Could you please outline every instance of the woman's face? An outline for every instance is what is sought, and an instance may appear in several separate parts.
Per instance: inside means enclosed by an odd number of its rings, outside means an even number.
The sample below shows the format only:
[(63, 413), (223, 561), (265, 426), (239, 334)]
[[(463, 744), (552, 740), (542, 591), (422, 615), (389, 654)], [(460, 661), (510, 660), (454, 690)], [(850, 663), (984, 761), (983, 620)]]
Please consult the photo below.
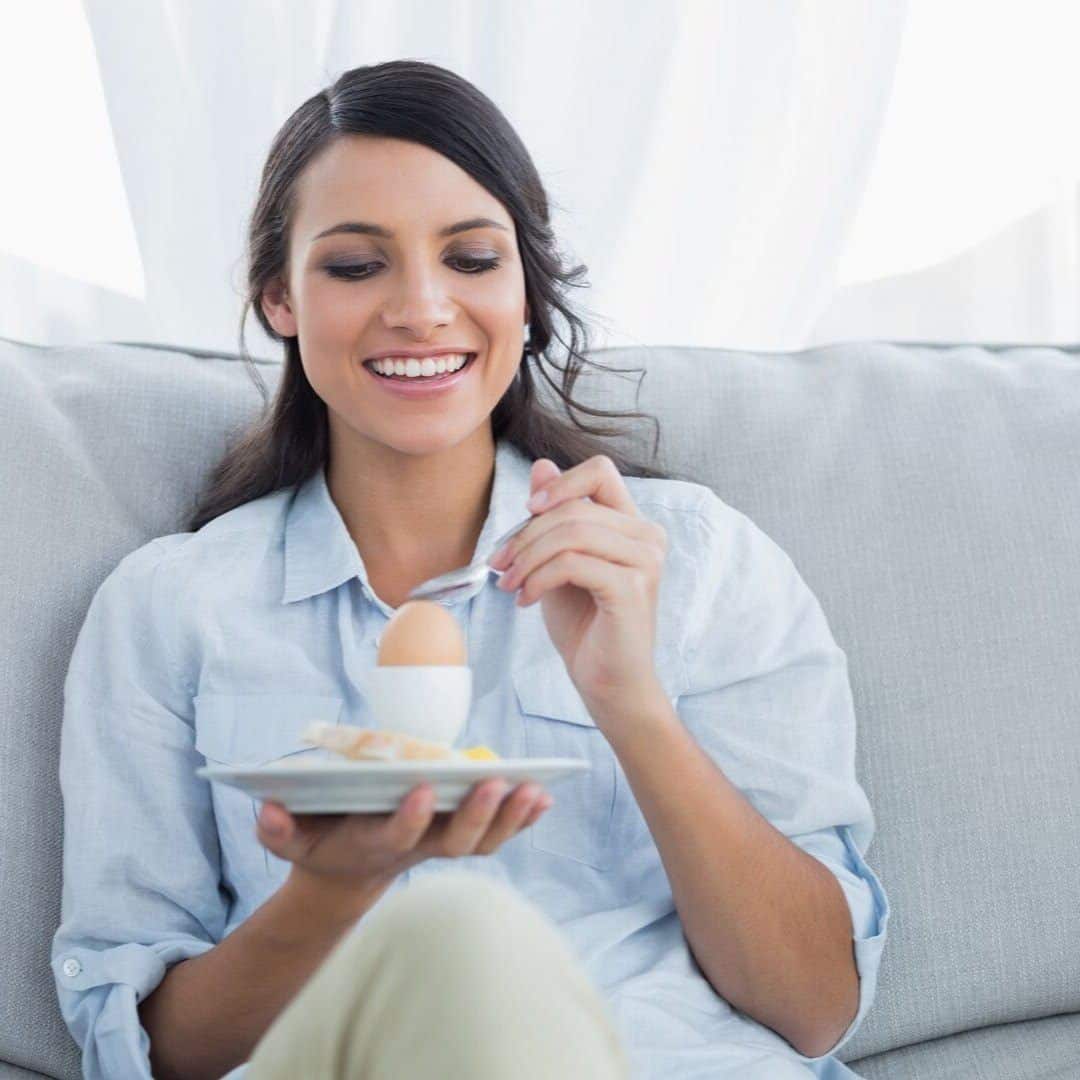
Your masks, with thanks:
[[(292, 224), (286, 290), (275, 287), (264, 290), (263, 308), (273, 327), (284, 336), (297, 336), (305, 375), (327, 406), (333, 435), (359, 436), (410, 453), (427, 453), (457, 443), (484, 424), (513, 379), (522, 357), (523, 327), (528, 320), (524, 280), (513, 220), (494, 197), (450, 160), (427, 147), (399, 139), (353, 135), (337, 140), (307, 166), (298, 181), (296, 214)], [(453, 388), (428, 397), (405, 397), (389, 391), (364, 361), (378, 351), (448, 346), (477, 355)], [(479, 217), (494, 222), (443, 235), (445, 228)], [(351, 229), (319, 235), (351, 222)]]

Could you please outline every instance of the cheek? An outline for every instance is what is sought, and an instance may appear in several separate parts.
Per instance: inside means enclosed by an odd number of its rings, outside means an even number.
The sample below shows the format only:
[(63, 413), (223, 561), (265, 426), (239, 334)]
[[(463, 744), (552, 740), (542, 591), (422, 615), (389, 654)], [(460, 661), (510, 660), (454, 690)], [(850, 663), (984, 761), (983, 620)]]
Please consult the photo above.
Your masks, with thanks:
[(500, 361), (497, 369), (483, 374), (483, 392), (489, 408), (493, 408), (506, 397), (512, 385), (519, 368), (518, 357), (507, 358)]
[(301, 340), (301, 346), (305, 339), (317, 346), (333, 347), (350, 340), (358, 340), (367, 321), (366, 307), (363, 303), (340, 292), (332, 286), (311, 287), (300, 302), (301, 310), (300, 324), (304, 335)]
[(320, 320), (317, 313), (309, 310), (307, 323), (300, 326), (299, 340), (301, 364), (307, 379), (318, 396), (333, 408), (357, 398), (357, 384), (366, 374), (355, 359), (355, 342), (357, 338), (341, 328)]
[(298, 334), (303, 367), (308, 380), (319, 395), (329, 402), (343, 396), (347, 398), (355, 394), (355, 382), (367, 374), (358, 366), (358, 342), (363, 340), (366, 325), (362, 312), (356, 306), (328, 297), (326, 291), (310, 290), (306, 305), (301, 302), (302, 316), (299, 320)]

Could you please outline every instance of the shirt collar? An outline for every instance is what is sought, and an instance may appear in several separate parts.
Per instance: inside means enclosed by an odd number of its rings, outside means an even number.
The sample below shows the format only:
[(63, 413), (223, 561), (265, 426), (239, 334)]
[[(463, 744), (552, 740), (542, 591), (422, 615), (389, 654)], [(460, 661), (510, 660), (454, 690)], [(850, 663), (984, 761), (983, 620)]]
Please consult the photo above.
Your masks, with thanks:
[[(324, 593), (357, 576), (368, 596), (374, 598), (364, 563), (336, 505), (329, 494), (324, 465), (298, 486), (287, 510), (284, 528), (284, 583), (282, 604)], [(527, 505), (532, 459), (508, 440), (502, 439), (496, 443), (494, 480), (487, 514), (476, 547), (476, 555), (486, 557), (498, 537), (529, 515)]]

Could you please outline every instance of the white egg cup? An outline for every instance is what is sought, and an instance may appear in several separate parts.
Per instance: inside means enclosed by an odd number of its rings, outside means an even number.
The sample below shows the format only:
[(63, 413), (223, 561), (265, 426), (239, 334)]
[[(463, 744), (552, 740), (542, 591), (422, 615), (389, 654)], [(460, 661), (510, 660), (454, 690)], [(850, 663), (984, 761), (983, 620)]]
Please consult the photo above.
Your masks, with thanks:
[(372, 668), (368, 695), (375, 727), (395, 731), (417, 738), (452, 745), (464, 728), (470, 710), (472, 691), (472, 669), (467, 665), (383, 665)]

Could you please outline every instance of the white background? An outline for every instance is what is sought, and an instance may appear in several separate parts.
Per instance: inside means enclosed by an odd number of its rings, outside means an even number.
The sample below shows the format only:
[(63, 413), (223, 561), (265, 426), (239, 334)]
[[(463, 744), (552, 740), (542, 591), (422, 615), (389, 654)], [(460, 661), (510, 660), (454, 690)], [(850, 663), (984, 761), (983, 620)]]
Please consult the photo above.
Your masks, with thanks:
[[(45, 344), (124, 339), (237, 351), (246, 223), (267, 149), (277, 128), (300, 103), (349, 68), (403, 57), (436, 62), (472, 81), (503, 110), (526, 144), (548, 189), (560, 243), (574, 260), (588, 263), (591, 288), (572, 293), (595, 331), (594, 345), (677, 344), (783, 350), (852, 339), (1060, 343), (1080, 342), (1080, 63), (1080, 5), (1066, 0), (1014, 3), (967, 0), (485, 0), (348, 2), (335, 0), (38, 0), (0, 8), (0, 99), (3, 103), (4, 168), (0, 170), (0, 335)], [(246, 344), (256, 355), (279, 355), (249, 315)]]

